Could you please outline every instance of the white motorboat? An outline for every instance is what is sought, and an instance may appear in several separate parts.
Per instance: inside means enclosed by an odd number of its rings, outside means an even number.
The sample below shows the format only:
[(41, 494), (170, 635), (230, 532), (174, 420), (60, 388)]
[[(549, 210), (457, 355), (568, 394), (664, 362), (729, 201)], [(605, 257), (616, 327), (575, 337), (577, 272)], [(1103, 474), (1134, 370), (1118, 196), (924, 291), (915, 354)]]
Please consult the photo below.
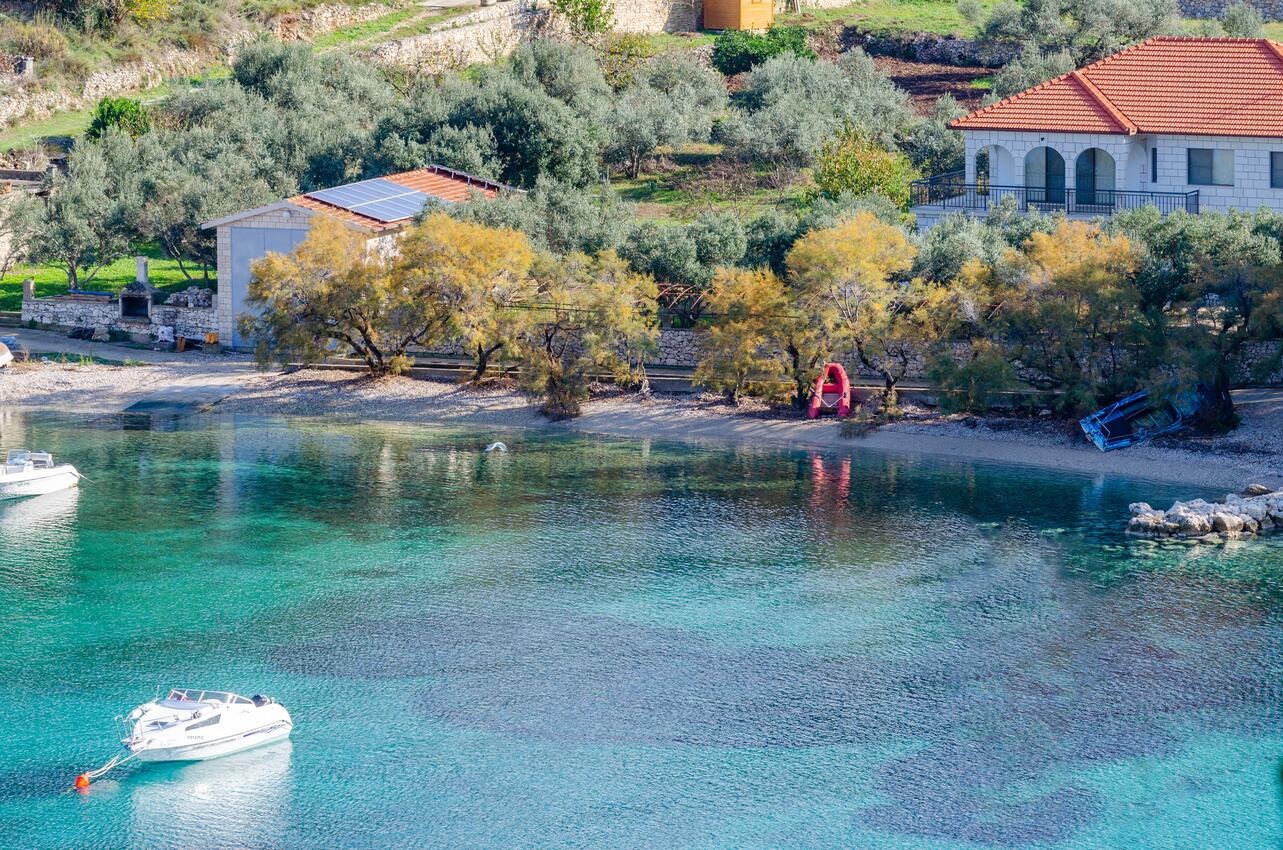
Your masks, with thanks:
[(0, 468), (0, 499), (39, 495), (60, 491), (78, 485), (81, 475), (72, 464), (56, 464), (51, 454), (44, 452), (35, 452), (25, 449), (10, 449), (3, 464)]
[(273, 698), (259, 695), (249, 698), (228, 692), (193, 689), (172, 689), (164, 699), (154, 700), (135, 708), (123, 721), (125, 735), (121, 741), (131, 756), (147, 762), (176, 761), (197, 761), (221, 757), (285, 739), (291, 734), (292, 721), (286, 709)]
[(123, 750), (98, 769), (78, 775), (73, 786), (81, 792), (89, 788), (92, 781), (125, 762), (135, 759), (146, 762), (204, 761), (245, 751), (287, 739), (292, 729), (292, 721), (286, 709), (270, 697), (259, 695), (247, 698), (230, 692), (194, 689), (172, 689), (164, 699), (156, 699), (137, 707), (126, 716), (115, 718), (121, 727)]
[(0, 368), (3, 368), (13, 361), (14, 357), (9, 347), (1, 341), (0, 344)]

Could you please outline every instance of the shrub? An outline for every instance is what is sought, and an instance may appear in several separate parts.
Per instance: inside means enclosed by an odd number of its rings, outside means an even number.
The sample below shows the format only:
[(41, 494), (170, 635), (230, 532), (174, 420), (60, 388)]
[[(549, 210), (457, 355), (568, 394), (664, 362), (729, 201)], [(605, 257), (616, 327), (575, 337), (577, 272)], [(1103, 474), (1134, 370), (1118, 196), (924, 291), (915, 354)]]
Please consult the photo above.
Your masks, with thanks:
[(910, 183), (919, 176), (906, 155), (895, 151), (890, 151), (868, 140), (862, 133), (848, 126), (823, 145), (817, 157), (814, 175), (817, 191), (828, 197), (837, 197), (849, 193), (857, 197), (872, 194), (879, 194), (891, 200), (902, 209), (907, 209), (910, 192)]
[(97, 102), (89, 127), (84, 131), (87, 138), (96, 140), (102, 137), (108, 128), (116, 127), (136, 138), (150, 130), (150, 119), (143, 105), (138, 101), (123, 97), (104, 97)]
[(1223, 9), (1221, 24), (1227, 36), (1241, 38), (1256, 38), (1264, 35), (1264, 19), (1261, 13), (1247, 2), (1232, 2)]
[(801, 27), (773, 27), (763, 35), (733, 30), (724, 32), (715, 39), (712, 59), (713, 65), (723, 74), (729, 76), (748, 71), (772, 57), (787, 53), (806, 58), (815, 58), (815, 53), (807, 46), (805, 30)]
[(1014, 370), (1001, 348), (987, 341), (981, 340), (973, 343), (969, 358), (962, 364), (947, 354), (940, 355), (933, 363), (928, 372), (928, 378), (933, 388), (939, 391), (939, 406), (946, 412), (960, 412), (983, 413), (988, 411), (996, 401), (999, 394), (1014, 384), (1016, 380)]

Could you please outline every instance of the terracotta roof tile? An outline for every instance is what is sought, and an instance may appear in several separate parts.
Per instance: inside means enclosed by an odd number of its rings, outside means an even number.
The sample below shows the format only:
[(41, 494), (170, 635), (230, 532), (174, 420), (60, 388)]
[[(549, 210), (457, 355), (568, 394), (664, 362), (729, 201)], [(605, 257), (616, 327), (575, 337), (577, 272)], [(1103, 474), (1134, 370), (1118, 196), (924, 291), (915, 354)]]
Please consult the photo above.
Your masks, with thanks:
[(1070, 74), (1052, 80), (974, 112), (952, 123), (954, 128), (1122, 134), (1145, 133), (1227, 136), (1283, 137), (1283, 45), (1264, 39), (1195, 38), (1163, 36), (1152, 38)]
[[(431, 164), (426, 168), (384, 176), (383, 178), (448, 202), (460, 202), (468, 200), (472, 193), (479, 193), (487, 197), (496, 197), (500, 192), (511, 188), (502, 184)], [(393, 230), (403, 226), (410, 218), (386, 222), (301, 194), (286, 200), (297, 206), (325, 214), (343, 221), (359, 225), (373, 231)]]

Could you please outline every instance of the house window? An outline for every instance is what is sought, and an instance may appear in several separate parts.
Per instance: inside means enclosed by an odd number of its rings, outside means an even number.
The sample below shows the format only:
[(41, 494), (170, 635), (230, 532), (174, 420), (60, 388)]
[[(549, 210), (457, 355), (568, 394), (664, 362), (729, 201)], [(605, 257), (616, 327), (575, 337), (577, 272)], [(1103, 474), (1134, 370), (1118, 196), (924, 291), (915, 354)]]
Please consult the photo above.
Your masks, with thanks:
[(1155, 147), (1151, 147), (1150, 160), (1150, 182), (1157, 183), (1158, 181), (1158, 149)]
[(1271, 188), (1283, 188), (1283, 153), (1279, 152), (1272, 152), (1270, 155), (1270, 184)]
[(1232, 150), (1210, 149), (1192, 149), (1188, 150), (1188, 183), (1192, 185), (1209, 185), (1230, 186), (1234, 185), (1234, 158)]

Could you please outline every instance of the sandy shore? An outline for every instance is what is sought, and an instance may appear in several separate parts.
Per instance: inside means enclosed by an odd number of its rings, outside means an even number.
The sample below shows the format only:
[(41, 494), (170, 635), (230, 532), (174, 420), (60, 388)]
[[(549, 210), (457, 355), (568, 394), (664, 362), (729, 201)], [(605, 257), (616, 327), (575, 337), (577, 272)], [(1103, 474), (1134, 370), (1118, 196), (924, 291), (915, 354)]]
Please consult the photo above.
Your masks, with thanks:
[[(649, 399), (609, 394), (588, 402), (581, 417), (569, 423), (550, 424), (524, 395), (507, 389), (474, 390), (444, 383), (398, 378), (376, 381), (339, 372), (306, 370), (287, 375), (239, 372), (232, 393), (213, 408), (216, 413), (339, 417), (348, 419), (530, 428), (566, 428), (588, 433), (718, 444), (741, 443), (790, 449), (819, 449), (827, 452), (886, 451), (1030, 465), (1077, 473), (1138, 478), (1186, 485), (1201, 490), (1238, 490), (1250, 483), (1283, 486), (1283, 391), (1251, 391), (1238, 397), (1243, 424), (1233, 435), (1214, 439), (1169, 439), (1158, 444), (1104, 454), (1077, 438), (1065, 423), (927, 416), (898, 422), (856, 439), (843, 438), (833, 420), (812, 421), (786, 412), (734, 408), (709, 397), (657, 396)], [(8, 407), (118, 410), (171, 384), (194, 380), (202, 367), (159, 365), (124, 367), (41, 364), (0, 372), (0, 403)]]

